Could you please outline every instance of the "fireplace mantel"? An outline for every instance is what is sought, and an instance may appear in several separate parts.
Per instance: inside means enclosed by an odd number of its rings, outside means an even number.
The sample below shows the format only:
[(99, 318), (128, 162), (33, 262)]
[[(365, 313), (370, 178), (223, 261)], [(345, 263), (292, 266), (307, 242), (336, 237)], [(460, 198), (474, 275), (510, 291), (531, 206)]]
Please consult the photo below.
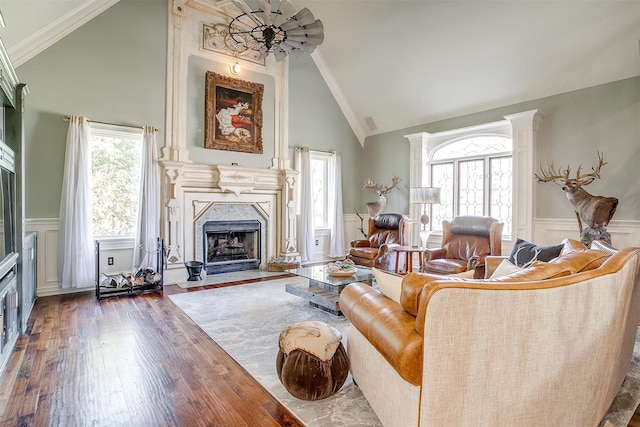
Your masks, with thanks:
[(199, 259), (198, 236), (198, 225), (202, 218), (214, 216), (217, 209), (242, 205), (251, 206), (265, 221), (265, 253), (260, 268), (266, 268), (267, 260), (275, 256), (297, 257), (295, 218), (295, 188), (298, 172), (293, 170), (245, 167), (234, 165), (211, 165), (160, 160), (165, 177), (163, 194), (164, 206), (163, 226), (167, 250), (167, 279), (171, 282), (182, 282), (186, 277), (184, 262)]
[(287, 175), (297, 176), (298, 171), (292, 171), (288, 174), (284, 170), (270, 169), (251, 168), (232, 165), (215, 165), (193, 164), (185, 164), (182, 168), (182, 173), (183, 187), (203, 187), (218, 188), (224, 191), (228, 191), (238, 195), (242, 193), (258, 191), (280, 191), (285, 185)]

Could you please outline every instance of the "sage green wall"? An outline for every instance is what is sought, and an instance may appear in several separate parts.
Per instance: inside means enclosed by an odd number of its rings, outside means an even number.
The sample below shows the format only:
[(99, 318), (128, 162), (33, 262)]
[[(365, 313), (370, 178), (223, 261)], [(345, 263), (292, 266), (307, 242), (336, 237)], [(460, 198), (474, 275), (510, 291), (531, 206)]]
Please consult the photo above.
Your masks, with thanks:
[(322, 151), (338, 151), (342, 153), (343, 173), (343, 212), (349, 214), (366, 211), (362, 201), (362, 158), (363, 148), (354, 134), (311, 57), (307, 55), (297, 58), (291, 56), (289, 67), (289, 143), (291, 148), (289, 154), (293, 167), (294, 147), (303, 146)]
[[(601, 151), (607, 163), (601, 170), (601, 178), (584, 188), (592, 194), (618, 197), (620, 202), (613, 220), (640, 220), (640, 162), (640, 76), (611, 83), (482, 112), (369, 137), (365, 140), (364, 160), (368, 170), (377, 171), (373, 178), (383, 180), (394, 174), (400, 175), (406, 185), (409, 179), (409, 142), (403, 135), (421, 132), (438, 132), (501, 120), (505, 115), (537, 109), (546, 114), (540, 124), (535, 152), (538, 162), (547, 158), (557, 166), (570, 164), (574, 172), (581, 163), (584, 171), (597, 164), (597, 151)], [(573, 208), (560, 188), (551, 183), (538, 183), (536, 187), (535, 216), (541, 218), (575, 218)], [(404, 188), (399, 192), (393, 192), (386, 211), (408, 212), (408, 189)]]
[(160, 129), (157, 138), (159, 147), (163, 142), (166, 68), (167, 1), (146, 1), (122, 0), (121, 1), (21, 66), (16, 71), (21, 82), (27, 83), (30, 93), (26, 98), (25, 118), (26, 126), (26, 218), (58, 218), (68, 122), (62, 120), (63, 116), (72, 114), (83, 115), (93, 120), (120, 124), (153, 125)]
[(205, 77), (208, 70), (222, 75), (229, 76), (229, 63), (223, 63), (206, 59), (201, 57), (191, 56), (188, 62), (187, 105), (187, 144), (190, 160), (200, 163), (213, 164), (226, 164), (237, 163), (241, 166), (264, 168), (270, 167), (275, 150), (275, 88), (274, 79), (266, 74), (253, 72), (245, 68), (237, 78), (246, 81), (263, 84), (264, 90), (262, 106), (263, 116), (262, 136), (263, 140), (263, 154), (257, 154), (208, 149), (204, 149), (204, 116), (205, 94)]

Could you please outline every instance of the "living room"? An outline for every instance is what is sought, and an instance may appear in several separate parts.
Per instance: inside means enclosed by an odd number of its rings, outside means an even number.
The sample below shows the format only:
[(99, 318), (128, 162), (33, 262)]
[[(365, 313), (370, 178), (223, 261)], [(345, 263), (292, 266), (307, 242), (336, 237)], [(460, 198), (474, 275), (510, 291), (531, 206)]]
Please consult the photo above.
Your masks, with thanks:
[[(121, 0), (43, 51), (16, 67), (20, 81), (28, 84), (25, 113), (27, 150), (24, 154), (26, 174), (25, 230), (38, 232), (38, 298), (67, 293), (59, 288), (56, 268), (58, 224), (67, 128), (64, 117), (77, 113), (99, 122), (157, 126), (158, 154), (165, 165), (223, 165), (243, 174), (246, 170), (285, 171), (294, 166), (295, 147), (306, 146), (319, 151), (341, 151), (343, 166), (343, 202), (345, 241), (360, 237), (358, 215), (366, 215), (365, 203), (375, 199), (375, 193), (362, 187), (367, 177), (387, 184), (395, 174), (402, 179), (397, 189), (389, 194), (386, 212), (399, 212), (418, 218), (421, 208), (410, 203), (409, 190), (417, 180), (411, 173), (411, 142), (406, 135), (432, 134), (504, 120), (505, 116), (536, 110), (542, 113), (527, 171), (536, 172), (538, 163), (548, 159), (560, 165), (582, 166), (588, 170), (597, 161), (596, 152), (603, 152), (608, 165), (603, 168), (602, 177), (589, 188), (593, 193), (617, 197), (621, 201), (608, 229), (616, 246), (640, 246), (640, 171), (636, 166), (640, 160), (640, 58), (637, 47), (639, 25), (620, 28), (634, 37), (634, 50), (629, 52), (636, 71), (624, 78), (596, 85), (576, 85), (581, 88), (566, 92), (552, 90), (543, 96), (503, 100), (467, 106), (451, 114), (415, 122), (377, 133), (373, 131), (360, 132), (365, 115), (358, 118), (361, 127), (356, 129), (320, 63), (308, 55), (289, 59), (287, 68), (270, 61), (266, 67), (240, 59), (243, 70), (236, 78), (264, 84), (263, 155), (204, 149), (205, 71), (228, 75), (233, 57), (201, 49), (202, 25), (216, 20), (190, 5), (201, 2)], [(562, 191), (551, 185), (536, 184), (530, 173), (531, 183), (519, 189), (530, 209), (522, 221), (530, 235), (521, 235), (541, 244), (559, 242), (563, 237), (580, 235), (574, 212)], [(168, 267), (168, 283), (186, 276), (183, 262), (197, 258), (196, 239), (188, 237), (189, 223), (177, 233), (163, 211), (162, 231), (167, 243), (181, 248), (180, 257)], [(285, 245), (288, 231), (273, 225), (276, 236), (268, 255), (287, 256)], [(546, 78), (559, 81), (588, 79), (579, 73), (566, 74), (549, 63)], [(461, 97), (476, 82), (459, 80), (448, 95), (452, 98)], [(132, 250), (133, 242), (109, 246), (117, 262)], [(402, 65), (393, 61), (387, 86), (400, 85)], [(301, 2), (320, 18), (326, 7), (319, 2)], [(580, 44), (580, 37), (565, 34), (562, 47)], [(629, 21), (637, 24), (640, 15), (631, 2), (616, 2), (636, 12)], [(184, 217), (195, 221), (191, 205), (179, 206)], [(414, 100), (405, 101), (405, 108), (415, 110)], [(367, 69), (356, 68), (351, 72), (366, 75)], [(6, 14), (7, 28), (11, 29), (11, 14)], [(275, 193), (288, 195), (285, 185)], [(167, 184), (169, 167), (162, 170)], [(182, 201), (196, 200), (181, 193)], [(429, 243), (439, 244), (437, 233)], [(472, 69), (475, 58), (469, 58), (468, 67)], [(11, 2), (7, 1), (8, 8), (20, 8)], [(495, 61), (509, 61), (498, 54)], [(528, 54), (523, 43), (520, 55)], [(287, 223), (286, 217), (273, 222)], [(383, 124), (381, 115), (374, 118)], [(217, 199), (202, 199), (208, 203)]]
[[(435, 133), (502, 120), (507, 115), (536, 110), (543, 114), (529, 171), (536, 172), (537, 163), (547, 159), (557, 164), (588, 167), (596, 162), (596, 151), (602, 151), (608, 164), (603, 171), (603, 178), (589, 187), (599, 194), (614, 195), (621, 200), (610, 228), (618, 233), (621, 247), (640, 243), (637, 224), (640, 202), (633, 186), (627, 184), (636, 180), (634, 143), (637, 139), (637, 76), (597, 86), (513, 104), (491, 106), (474, 113), (371, 135), (360, 141), (313, 61), (308, 55), (290, 60), (288, 75), (288, 118), (280, 116), (275, 97), (277, 70), (270, 69), (267, 76), (247, 61), (242, 78), (267, 84), (264, 105), (264, 153), (260, 155), (204, 149), (203, 142), (204, 71), (215, 71), (228, 74), (228, 62), (220, 62), (220, 55), (200, 48), (201, 40), (189, 40), (190, 49), (183, 54), (188, 62), (175, 70), (167, 67), (167, 57), (176, 53), (167, 50), (166, 40), (171, 38), (166, 26), (169, 16), (164, 4), (122, 1), (110, 8), (60, 41), (18, 67), (20, 80), (28, 83), (30, 91), (25, 116), (27, 138), (32, 142), (26, 155), (26, 228), (40, 233), (38, 257), (47, 270), (40, 271), (38, 289), (41, 295), (55, 294), (58, 290), (55, 266), (55, 241), (47, 242), (43, 237), (55, 239), (58, 219), (67, 123), (61, 119), (70, 114), (81, 114), (99, 121), (114, 123), (152, 124), (160, 130), (155, 137), (165, 146), (159, 156), (173, 160), (174, 151), (189, 162), (230, 165), (234, 163), (244, 167), (270, 168), (274, 161), (289, 162), (293, 168), (294, 147), (303, 145), (321, 151), (340, 150), (344, 167), (343, 186), (346, 241), (358, 237), (359, 220), (355, 213), (366, 214), (365, 203), (376, 198), (374, 192), (361, 188), (366, 177), (385, 184), (396, 174), (403, 180), (397, 190), (389, 194), (387, 212), (418, 214), (420, 207), (409, 205), (410, 167), (410, 141), (404, 136), (421, 132)], [(577, 227), (573, 212), (560, 190), (538, 184), (524, 190), (530, 199), (531, 236), (522, 236), (543, 242), (560, 237)], [(186, 76), (175, 76), (181, 85), (167, 85), (166, 77), (185, 67)], [(202, 22), (188, 26), (190, 37), (199, 37)], [(182, 262), (193, 258), (186, 251)], [(286, 132), (288, 144), (281, 142)], [(184, 112), (178, 107), (186, 103)]]

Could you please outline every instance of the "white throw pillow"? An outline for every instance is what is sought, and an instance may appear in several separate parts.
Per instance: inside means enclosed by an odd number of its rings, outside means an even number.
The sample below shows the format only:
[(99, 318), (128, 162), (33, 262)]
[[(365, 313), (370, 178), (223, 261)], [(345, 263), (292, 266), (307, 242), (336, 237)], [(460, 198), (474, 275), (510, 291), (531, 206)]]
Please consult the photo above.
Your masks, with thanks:
[(523, 268), (511, 263), (508, 259), (504, 259), (498, 266), (491, 275), (490, 278), (491, 279), (499, 277), (506, 276), (519, 271)]
[(400, 300), (403, 276), (398, 275), (374, 268), (372, 268), (377, 283), (380, 289), (382, 294), (401, 305)]

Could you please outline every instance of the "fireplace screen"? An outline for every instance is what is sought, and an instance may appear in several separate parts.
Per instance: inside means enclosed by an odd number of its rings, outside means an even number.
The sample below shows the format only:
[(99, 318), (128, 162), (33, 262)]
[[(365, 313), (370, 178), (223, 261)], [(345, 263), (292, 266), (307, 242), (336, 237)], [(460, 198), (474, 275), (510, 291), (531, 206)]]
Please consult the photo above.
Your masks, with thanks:
[(207, 274), (224, 272), (245, 270), (258, 268), (260, 264), (260, 222), (256, 220), (239, 220), (235, 221), (208, 221), (203, 225), (204, 257)]

